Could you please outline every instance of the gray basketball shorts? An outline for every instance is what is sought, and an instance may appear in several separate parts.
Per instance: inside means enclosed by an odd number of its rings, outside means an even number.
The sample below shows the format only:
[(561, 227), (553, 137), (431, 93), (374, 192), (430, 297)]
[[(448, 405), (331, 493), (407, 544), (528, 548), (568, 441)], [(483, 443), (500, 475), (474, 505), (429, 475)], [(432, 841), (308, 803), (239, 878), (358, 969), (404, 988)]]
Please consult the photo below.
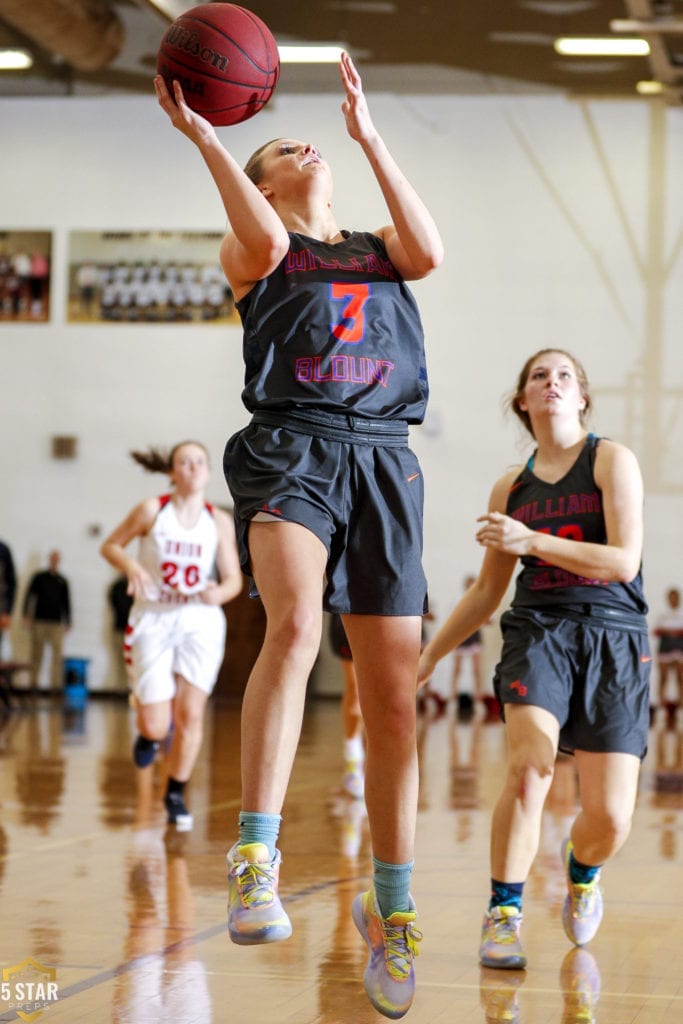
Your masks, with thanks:
[(328, 612), (419, 617), (427, 610), (427, 585), (422, 565), (423, 481), (418, 460), (407, 444), (408, 432), (406, 422), (368, 420), (308, 411), (300, 416), (259, 413), (227, 442), (224, 458), (225, 477), (232, 496), (241, 566), (246, 575), (252, 575), (248, 542), (250, 520), (260, 512), (306, 527), (320, 539), (328, 553), (324, 607)]
[(503, 709), (510, 704), (527, 704), (543, 708), (552, 714), (560, 724), (560, 749), (572, 754), (576, 749), (598, 753), (623, 752), (642, 758), (647, 750), (651, 657), (647, 633), (638, 629), (618, 628), (596, 615), (586, 617), (584, 621), (528, 608), (517, 608), (506, 612), (501, 619), (503, 647), (494, 678), (494, 689)]

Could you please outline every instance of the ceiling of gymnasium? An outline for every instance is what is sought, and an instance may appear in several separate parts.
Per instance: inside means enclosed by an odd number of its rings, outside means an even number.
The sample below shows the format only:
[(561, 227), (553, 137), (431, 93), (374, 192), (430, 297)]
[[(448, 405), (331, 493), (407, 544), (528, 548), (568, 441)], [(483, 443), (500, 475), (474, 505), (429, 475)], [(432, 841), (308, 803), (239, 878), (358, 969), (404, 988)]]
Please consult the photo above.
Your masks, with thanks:
[[(665, 84), (667, 102), (683, 106), (683, 0), (400, 0), (252, 0), (246, 5), (269, 25), (279, 43), (315, 41), (342, 44), (356, 58), (367, 89), (403, 93), (495, 93), (558, 90), (571, 94), (634, 95), (637, 81), (655, 79)], [(0, 46), (25, 46), (34, 53), (35, 65), (29, 72), (0, 72), (0, 96), (109, 94), (113, 92), (150, 92), (157, 46), (170, 19), (195, 4), (189, 0), (0, 0)], [(627, 35), (645, 35), (652, 47), (649, 58), (561, 57), (553, 50), (553, 40), (560, 35), (623, 36), (610, 28), (615, 19), (642, 22)], [(278, 91), (338, 90), (338, 77), (326, 66), (284, 65)]]

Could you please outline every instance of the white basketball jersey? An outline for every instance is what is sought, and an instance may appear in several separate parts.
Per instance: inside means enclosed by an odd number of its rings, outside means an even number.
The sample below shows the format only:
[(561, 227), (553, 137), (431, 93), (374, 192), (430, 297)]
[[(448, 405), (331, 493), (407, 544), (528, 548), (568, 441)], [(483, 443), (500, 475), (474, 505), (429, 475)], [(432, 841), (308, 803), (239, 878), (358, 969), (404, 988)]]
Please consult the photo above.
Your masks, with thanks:
[(149, 574), (153, 582), (152, 591), (147, 594), (147, 601), (174, 604), (186, 603), (206, 588), (208, 581), (216, 579), (217, 530), (212, 506), (207, 503), (203, 506), (197, 523), (191, 528), (185, 528), (179, 523), (170, 494), (160, 497), (161, 508), (149, 533), (140, 539), (139, 550), (139, 561)]

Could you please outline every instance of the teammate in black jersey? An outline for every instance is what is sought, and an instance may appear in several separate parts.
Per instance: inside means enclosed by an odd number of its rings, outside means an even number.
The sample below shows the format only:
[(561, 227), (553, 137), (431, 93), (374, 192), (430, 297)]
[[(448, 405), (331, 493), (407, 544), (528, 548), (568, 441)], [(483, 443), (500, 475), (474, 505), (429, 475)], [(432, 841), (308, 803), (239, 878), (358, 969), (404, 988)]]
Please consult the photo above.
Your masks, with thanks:
[(557, 748), (573, 753), (580, 782), (581, 809), (561, 850), (569, 888), (563, 909), (563, 925), (570, 940), (584, 946), (596, 932), (602, 916), (600, 867), (619, 850), (629, 833), (636, 795), (640, 762), (647, 748), (650, 657), (641, 573), (643, 490), (641, 475), (633, 453), (618, 443), (589, 434), (583, 424), (591, 403), (585, 371), (568, 353), (552, 349), (539, 351), (526, 362), (510, 405), (538, 445), (525, 467), (508, 472), (494, 485), (487, 514), (481, 517), (476, 539), (486, 549), (479, 576), (422, 654), (419, 679), (428, 678), (438, 661), (489, 618), (502, 600), (519, 558), (522, 564), (511, 609), (502, 616), (503, 649), (493, 684), (504, 709), (508, 747), (507, 779), (493, 815), (491, 849), (492, 896), (484, 921), (479, 961), (486, 967), (523, 968), (526, 963), (519, 936), (522, 917), (522, 890), (538, 847), (542, 809), (551, 783)]
[(365, 793), (374, 854), (373, 890), (356, 898), (353, 917), (371, 952), (364, 985), (376, 1009), (394, 1019), (407, 1011), (414, 995), (415, 907), (409, 893), (418, 792), (415, 691), (422, 614), (426, 609), (426, 583), (422, 567), (422, 481), (419, 464), (407, 445), (408, 423), (422, 421), (428, 391), (420, 319), (405, 281), (423, 278), (442, 261), (442, 243), (431, 216), (392, 158), (371, 120), (358, 74), (348, 55), (341, 56), (340, 73), (345, 95), (342, 110), (348, 134), (363, 149), (394, 222), (371, 233), (340, 231), (331, 207), (332, 181), (329, 166), (312, 143), (284, 137), (265, 144), (242, 169), (219, 142), (213, 128), (186, 105), (177, 82), (172, 97), (159, 76), (154, 80), (160, 104), (176, 127), (198, 146), (220, 192), (231, 227), (221, 247), (221, 261), (243, 321), (246, 375), (243, 399), (254, 418), (226, 446), (225, 471), (233, 497), (242, 566), (254, 579), (268, 616), (265, 641), (246, 688), (242, 713), (242, 806), (238, 840), (229, 853), (229, 934), (240, 945), (288, 938), (292, 927), (276, 893), (280, 855), (276, 847), (281, 812), (300, 732), (306, 683), (319, 648), (323, 608), (342, 615), (356, 670), (367, 741)]

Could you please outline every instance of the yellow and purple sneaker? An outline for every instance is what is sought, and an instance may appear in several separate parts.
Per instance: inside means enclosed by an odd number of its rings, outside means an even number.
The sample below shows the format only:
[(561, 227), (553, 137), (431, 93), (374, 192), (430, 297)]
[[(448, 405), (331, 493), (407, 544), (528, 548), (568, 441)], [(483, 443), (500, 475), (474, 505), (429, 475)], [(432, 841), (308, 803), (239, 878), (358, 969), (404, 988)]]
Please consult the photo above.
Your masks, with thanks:
[(344, 793), (356, 800), (362, 800), (364, 797), (364, 767), (362, 763), (357, 761), (348, 761), (345, 766), (345, 770), (342, 783), (342, 788)]
[(562, 844), (561, 853), (567, 879), (568, 892), (563, 905), (562, 918), (564, 929), (568, 938), (577, 946), (583, 946), (590, 942), (598, 931), (603, 915), (603, 898), (599, 883), (600, 875), (599, 871), (590, 883), (573, 883), (570, 873), (570, 855), (573, 848), (571, 841), (568, 837)]
[(485, 1012), (485, 1018), (486, 1024), (518, 1024), (520, 1017), (520, 1009), (518, 997), (518, 991), (526, 979), (526, 971), (506, 971), (503, 975), (497, 970), (482, 967), (480, 973), (480, 1003)]
[(598, 965), (591, 953), (587, 949), (573, 948), (566, 955), (560, 968), (560, 985), (564, 1000), (562, 1024), (596, 1024), (596, 1007), (600, 996), (601, 980)]
[(479, 959), (482, 966), (491, 968), (514, 969), (525, 969), (527, 961), (520, 940), (520, 930), (523, 917), (522, 912), (515, 906), (503, 905), (488, 909), (483, 918)]
[(387, 918), (382, 917), (373, 892), (366, 891), (355, 898), (352, 909), (353, 920), (370, 951), (364, 977), (364, 986), (371, 1003), (380, 1014), (392, 1019), (398, 1019), (404, 1016), (412, 1004), (415, 987), (414, 959), (418, 954), (417, 944), (422, 938), (422, 934), (413, 926), (417, 916), (414, 901), (410, 897), (410, 910), (406, 912), (395, 911)]
[(288, 938), (292, 932), (291, 923), (279, 899), (278, 890), (279, 866), (281, 862), (280, 850), (276, 850), (272, 859), (266, 844), (255, 843), (240, 845), (236, 843), (227, 854), (228, 870), (228, 929), (231, 940), (237, 944), (246, 945), (273, 942)]

